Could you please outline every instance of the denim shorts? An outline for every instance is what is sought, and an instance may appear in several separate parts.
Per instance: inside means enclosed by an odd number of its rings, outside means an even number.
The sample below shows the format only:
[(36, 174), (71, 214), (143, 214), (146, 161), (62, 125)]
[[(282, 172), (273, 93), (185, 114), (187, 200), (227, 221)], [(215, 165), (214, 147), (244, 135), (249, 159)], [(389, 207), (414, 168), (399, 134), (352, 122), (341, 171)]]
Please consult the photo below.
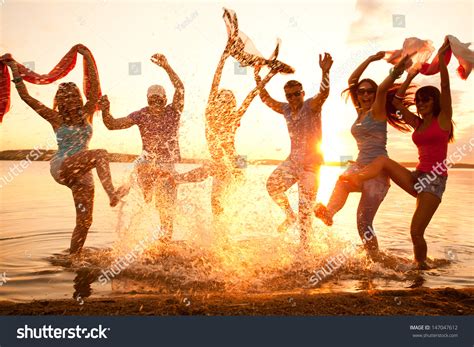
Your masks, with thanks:
[(429, 172), (413, 171), (411, 176), (415, 179), (414, 188), (417, 194), (424, 192), (430, 193), (436, 196), (441, 200), (444, 192), (446, 188), (447, 176), (438, 175), (434, 172)]
[[(390, 187), (390, 181), (387, 175), (381, 174), (376, 177), (362, 182), (361, 186), (356, 188), (351, 188), (351, 190), (366, 193), (369, 198), (373, 204), (378, 206), (384, 199), (387, 194)], [(351, 173), (357, 173), (364, 167), (356, 163), (353, 163), (345, 170), (344, 174)]]

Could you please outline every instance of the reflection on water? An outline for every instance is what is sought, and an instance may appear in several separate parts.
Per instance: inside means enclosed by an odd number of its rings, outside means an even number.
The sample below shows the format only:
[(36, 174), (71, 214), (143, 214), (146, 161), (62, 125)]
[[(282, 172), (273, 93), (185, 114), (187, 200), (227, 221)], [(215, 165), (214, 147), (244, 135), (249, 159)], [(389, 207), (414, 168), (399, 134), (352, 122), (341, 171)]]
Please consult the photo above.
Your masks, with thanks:
[[(313, 292), (371, 290), (388, 288), (449, 287), (465, 287), (473, 285), (474, 255), (472, 172), (468, 170), (451, 170), (443, 202), (426, 232), (432, 269), (421, 273), (411, 270), (412, 248), (408, 229), (416, 201), (393, 184), (374, 222), (381, 248), (387, 256), (383, 264), (368, 261), (360, 247), (354, 220), (359, 194), (351, 194), (346, 206), (335, 218), (334, 227), (328, 228), (316, 220), (309, 252), (305, 253), (298, 248), (296, 227), (285, 234), (277, 234), (276, 227), (284, 218), (265, 192), (265, 182), (273, 166), (247, 167), (245, 182), (229, 194), (229, 203), (222, 219), (213, 223), (210, 208), (210, 182), (182, 185), (179, 190), (174, 242), (167, 248), (149, 236), (159, 228), (159, 219), (152, 205), (145, 205), (138, 190), (134, 189), (121, 208), (111, 209), (105, 194), (96, 179), (96, 196), (93, 225), (89, 233), (84, 254), (80, 259), (69, 259), (66, 253), (74, 223), (74, 208), (70, 191), (49, 177), (49, 163), (34, 163), (0, 190), (0, 274), (6, 272), (7, 280), (0, 288), (1, 297), (5, 299), (24, 300), (51, 298), (74, 298), (79, 304), (91, 296), (138, 293), (190, 293), (216, 291), (249, 292), (266, 292), (309, 291)], [(321, 185), (318, 201), (327, 202), (341, 168), (325, 168), (321, 172)], [(127, 164), (112, 164), (113, 176), (118, 182), (128, 177)], [(0, 175), (4, 175), (13, 162), (0, 162)], [(292, 206), (296, 209), (296, 188), (290, 190)], [(341, 259), (342, 251), (348, 248), (352, 250), (347, 258)], [(309, 281), (319, 269), (319, 277)], [(179, 169), (188, 170), (190, 165), (182, 165)]]

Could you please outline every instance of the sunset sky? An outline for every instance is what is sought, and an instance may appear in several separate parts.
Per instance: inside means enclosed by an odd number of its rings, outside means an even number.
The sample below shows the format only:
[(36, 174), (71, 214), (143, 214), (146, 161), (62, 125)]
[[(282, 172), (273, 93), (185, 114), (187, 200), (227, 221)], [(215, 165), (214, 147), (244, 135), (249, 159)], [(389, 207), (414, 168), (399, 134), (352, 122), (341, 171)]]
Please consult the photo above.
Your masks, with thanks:
[[(103, 93), (109, 95), (112, 115), (122, 117), (146, 105), (146, 90), (150, 84), (163, 84), (171, 101), (173, 89), (166, 74), (148, 60), (157, 51), (166, 55), (170, 64), (183, 80), (185, 87), (185, 109), (181, 118), (180, 141), (183, 157), (208, 157), (204, 129), (204, 110), (214, 72), (227, 39), (222, 13), (223, 6), (237, 11), (240, 27), (253, 41), (258, 49), (267, 57), (272, 53), (277, 37), (282, 40), (279, 58), (297, 69), (295, 75), (277, 75), (267, 87), (273, 98), (284, 101), (283, 84), (291, 78), (302, 81), (307, 97), (318, 91), (321, 76), (318, 60), (318, 53), (328, 52), (335, 58), (331, 74), (331, 93), (323, 108), (323, 149), (327, 161), (339, 161), (340, 156), (356, 156), (357, 150), (349, 130), (356, 115), (353, 107), (340, 96), (353, 69), (368, 56), (382, 50), (401, 49), (404, 39), (412, 36), (432, 40), (437, 50), (446, 34), (452, 34), (465, 43), (474, 40), (473, 7), (472, 0), (452, 1), (412, 0), (408, 1), (347, 0), (303, 1), (296, 3), (286, 1), (232, 1), (153, 1), (141, 2), (104, 0), (90, 1), (25, 1), (0, 0), (0, 55), (9, 52), (21, 63), (34, 62), (35, 72), (47, 73), (74, 44), (82, 43), (91, 49), (98, 65)], [(289, 151), (289, 139), (284, 119), (269, 109), (257, 98), (247, 111), (237, 135), (237, 151), (251, 159), (263, 158), (284, 159)], [(54, 134), (50, 126), (20, 100), (12, 84), (12, 107), (0, 127), (0, 150), (45, 147)], [(474, 137), (473, 126), (474, 75), (464, 82), (454, 72), (457, 65), (454, 58), (449, 66), (453, 99), (456, 143), (450, 146), (450, 152)], [(141, 143), (138, 128), (110, 132), (103, 124), (98, 114), (94, 121), (94, 134), (90, 148), (105, 148), (111, 152), (140, 153)], [(249, 68), (246, 74), (235, 74), (233, 59), (229, 59), (224, 70), (221, 86), (233, 90), (239, 103), (254, 86), (253, 73)], [(389, 129), (389, 155), (396, 160), (417, 161), (417, 151), (409, 135)], [(51, 107), (57, 84), (42, 86), (27, 84), (31, 94)], [(380, 83), (392, 67), (384, 61), (371, 64), (364, 75)], [(82, 84), (82, 71), (80, 62), (75, 70), (63, 80)], [(414, 82), (439, 86), (439, 76), (421, 77)], [(141, 62), (141, 75), (129, 75), (129, 63)], [(474, 164), (474, 155), (471, 151), (462, 161)]]

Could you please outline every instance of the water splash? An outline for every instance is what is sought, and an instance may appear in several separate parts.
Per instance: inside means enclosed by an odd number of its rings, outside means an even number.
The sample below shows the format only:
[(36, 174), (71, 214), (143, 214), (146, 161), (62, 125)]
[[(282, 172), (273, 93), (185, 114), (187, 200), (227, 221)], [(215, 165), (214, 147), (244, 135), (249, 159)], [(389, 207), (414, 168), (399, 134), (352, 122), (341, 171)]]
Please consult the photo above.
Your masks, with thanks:
[[(315, 221), (308, 248), (303, 250), (299, 245), (298, 227), (294, 227), (283, 234), (276, 233), (276, 227), (283, 217), (280, 211), (268, 205), (268, 197), (253, 189), (245, 189), (247, 185), (257, 183), (241, 180), (227, 190), (223, 215), (213, 220), (210, 207), (210, 181), (179, 187), (175, 228), (172, 242), (166, 244), (162, 242), (159, 216), (154, 202), (146, 204), (136, 181), (131, 175), (131, 190), (125, 201), (120, 207), (116, 227), (117, 239), (110, 249), (86, 249), (79, 258), (66, 261), (60, 264), (72, 270), (86, 268), (93, 270), (102, 284), (110, 283), (113, 291), (117, 293), (189, 293), (218, 291), (233, 292), (276, 292), (300, 290), (325, 290), (333, 288), (340, 290), (371, 289), (373, 281), (392, 282), (406, 286), (423, 285), (410, 260), (387, 252), (380, 262), (374, 262), (368, 259), (362, 247), (352, 243), (337, 233)], [(431, 261), (431, 266), (436, 268), (445, 267), (450, 262), (442, 260)], [(101, 276), (108, 274), (106, 282), (102, 283)], [(261, 214), (262, 209), (268, 208), (268, 213)]]

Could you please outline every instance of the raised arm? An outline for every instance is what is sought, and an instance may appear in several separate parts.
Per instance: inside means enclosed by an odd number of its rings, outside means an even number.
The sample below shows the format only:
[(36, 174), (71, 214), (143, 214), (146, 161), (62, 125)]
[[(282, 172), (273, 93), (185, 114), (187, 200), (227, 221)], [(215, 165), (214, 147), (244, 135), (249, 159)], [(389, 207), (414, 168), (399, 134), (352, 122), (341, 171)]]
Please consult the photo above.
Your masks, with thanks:
[(442, 46), (438, 51), (440, 71), (441, 85), (441, 89), (440, 102), (441, 110), (439, 115), (441, 123), (447, 128), (451, 126), (452, 114), (452, 101), (451, 96), (449, 75), (445, 58), (446, 51), (450, 48), (450, 44), (448, 38), (446, 38)]
[(406, 91), (410, 85), (412, 81), (418, 73), (418, 71), (414, 72), (410, 72), (405, 80), (401, 85), (394, 96), (392, 103), (395, 108), (399, 111), (404, 122), (411, 126), (414, 130), (417, 128), (420, 122), (420, 118), (415, 114), (408, 110), (404, 105), (403, 101)]
[(215, 72), (209, 95), (208, 102), (208, 108), (213, 106), (218, 95), (220, 82), (224, 65), (226, 60), (230, 55), (230, 48), (235, 44), (236, 37), (229, 37), (227, 44), (222, 54)]
[(386, 119), (386, 102), (388, 90), (392, 87), (396, 80), (402, 75), (404, 70), (412, 64), (411, 57), (407, 55), (402, 58), (391, 70), (389, 74), (379, 86), (378, 86), (374, 102), (372, 106), (372, 114), (375, 119)]
[(242, 103), (240, 107), (236, 113), (235, 112), (234, 116), (240, 119), (246, 111), (250, 104), (257, 95), (264, 89), (265, 85), (269, 82), (272, 77), (276, 75), (277, 71), (271, 70), (265, 77), (264, 79), (257, 83), (257, 85), (247, 96)]
[(163, 68), (167, 73), (175, 89), (173, 100), (173, 106), (177, 111), (182, 112), (184, 107), (184, 85), (179, 77), (169, 64), (166, 58), (163, 54), (156, 54), (152, 56), (151, 61), (157, 65)]
[(47, 107), (42, 103), (36, 99), (31, 96), (28, 92), (25, 84), (19, 72), (16, 62), (10, 57), (9, 59), (5, 59), (6, 54), (5, 56), (1, 57), (5, 64), (9, 66), (12, 72), (13, 77), (13, 81), (20, 96), (23, 101), (31, 107), (34, 111), (51, 124), (54, 129), (58, 128), (61, 124), (62, 118), (59, 113)]
[[(285, 104), (284, 102), (280, 102), (272, 98), (265, 88), (264, 86), (268, 81), (263, 84), (259, 94), (261, 99), (265, 104), (276, 112), (281, 114), (285, 113), (284, 112), (283, 108)], [(254, 70), (254, 74), (255, 80), (257, 84), (257, 89), (259, 84), (264, 83), (259, 75), (259, 68), (255, 68)], [(270, 74), (271, 72), (265, 77), (267, 78)], [(270, 78), (274, 76), (272, 74), (272, 76)]]
[(98, 100), (99, 87), (99, 83), (98, 76), (94, 61), (90, 51), (84, 45), (80, 44), (78, 46), (78, 53), (84, 56), (87, 71), (89, 78), (89, 88), (86, 95), (87, 102), (85, 103), (84, 108), (85, 113), (90, 117), (94, 114)]
[(357, 103), (357, 97), (356, 92), (357, 92), (356, 88), (359, 82), (359, 79), (370, 63), (380, 60), (386, 55), (384, 51), (379, 52), (370, 56), (356, 68), (349, 78), (348, 82), (350, 95), (354, 105), (358, 104)]
[(333, 59), (329, 53), (324, 53), (324, 57), (323, 59), (320, 53), (319, 58), (319, 65), (322, 71), (322, 78), (319, 91), (315, 96), (310, 99), (310, 105), (311, 109), (315, 110), (319, 109), (327, 98), (329, 94), (330, 87), (329, 74), (330, 69), (333, 63)]
[(99, 106), (102, 112), (103, 121), (106, 127), (110, 130), (117, 130), (129, 128), (135, 124), (132, 118), (129, 116), (115, 119), (110, 113), (110, 103), (107, 97), (107, 95), (103, 95), (99, 101)]

